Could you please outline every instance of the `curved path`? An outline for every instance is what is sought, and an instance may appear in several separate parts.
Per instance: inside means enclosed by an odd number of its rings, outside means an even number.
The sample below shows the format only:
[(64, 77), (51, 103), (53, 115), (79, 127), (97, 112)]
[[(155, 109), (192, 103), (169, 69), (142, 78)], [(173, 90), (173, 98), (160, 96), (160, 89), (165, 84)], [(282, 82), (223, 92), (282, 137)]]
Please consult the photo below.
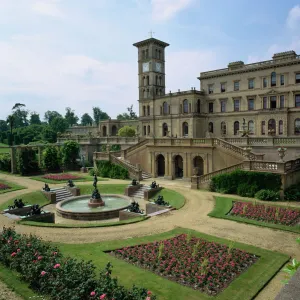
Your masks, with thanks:
[[(227, 239), (252, 245), (271, 250), (285, 253), (293, 257), (300, 259), (300, 254), (299, 247), (295, 241), (298, 235), (293, 233), (234, 222), (232, 221), (208, 217), (207, 214), (213, 209), (214, 205), (213, 193), (195, 190), (191, 190), (189, 183), (181, 181), (176, 181), (156, 180), (159, 184), (174, 190), (184, 195), (186, 199), (186, 205), (181, 209), (177, 211), (172, 211), (166, 214), (150, 218), (149, 220), (143, 222), (121, 226), (98, 228), (57, 228), (33, 227), (15, 224), (16, 230), (20, 233), (32, 233), (42, 237), (46, 240), (65, 243), (90, 243), (111, 240), (132, 238), (155, 234), (168, 231), (178, 227), (182, 227), (191, 229), (208, 234)], [(0, 204), (16, 196), (39, 189), (43, 186), (42, 182), (35, 181), (28, 178), (0, 174), (0, 178), (19, 183), (29, 188), (26, 190), (21, 190), (0, 195)], [(0, 214), (0, 228), (4, 225), (8, 226), (14, 224), (14, 222)], [(100, 181), (99, 184), (109, 184), (124, 183), (124, 181), (118, 180), (110, 180), (108, 181)], [(274, 291), (279, 292), (278, 286), (272, 293), (274, 297)], [(264, 300), (273, 298), (269, 298), (264, 295)], [(84, 181), (82, 184), (92, 184)], [(272, 288), (272, 284), (265, 289)]]

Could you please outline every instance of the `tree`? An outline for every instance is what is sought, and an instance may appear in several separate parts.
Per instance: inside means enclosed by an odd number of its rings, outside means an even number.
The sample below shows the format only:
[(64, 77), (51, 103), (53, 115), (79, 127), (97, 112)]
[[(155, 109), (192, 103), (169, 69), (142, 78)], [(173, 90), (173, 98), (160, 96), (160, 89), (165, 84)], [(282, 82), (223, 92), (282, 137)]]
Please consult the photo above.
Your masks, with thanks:
[(6, 122), (7, 122), (8, 125), (9, 123), (10, 133), (10, 139), (8, 139), (9, 141), (8, 145), (9, 144), (11, 147), (12, 143), (12, 136), (13, 128), (15, 124), (15, 116), (13, 115), (9, 115), (7, 118)]
[(41, 122), (39, 114), (35, 112), (32, 112), (30, 116), (30, 125), (35, 125), (33, 124), (37, 125), (41, 125)]
[(60, 164), (59, 155), (57, 147), (53, 146), (48, 146), (44, 149), (43, 154), (43, 165), (47, 170), (48, 171), (55, 171), (60, 169)]
[(138, 117), (134, 111), (133, 110), (133, 105), (132, 105), (126, 109), (130, 113), (126, 113), (120, 114), (117, 116), (117, 120), (134, 120), (138, 119)]
[(62, 119), (62, 115), (60, 114), (56, 111), (50, 111), (48, 110), (44, 115), (44, 119), (46, 120), (49, 125), (53, 119), (57, 117), (61, 117)]
[(136, 132), (134, 128), (130, 126), (125, 126), (121, 128), (120, 128), (118, 132), (118, 136), (125, 137), (134, 137), (136, 134)]
[(41, 136), (43, 141), (46, 141), (51, 143), (55, 143), (57, 139), (57, 133), (51, 128), (52, 127), (48, 125), (44, 125), (42, 131)]
[(94, 124), (93, 123), (93, 120), (91, 116), (87, 113), (86, 113), (82, 115), (81, 120), (81, 125), (85, 126), (90, 125)]
[(66, 120), (62, 117), (56, 117), (51, 121), (50, 126), (54, 132), (58, 133), (58, 132), (62, 133), (65, 132), (68, 127), (68, 124)]
[(64, 144), (61, 151), (62, 157), (62, 162), (64, 166), (68, 168), (72, 168), (74, 167), (76, 163), (76, 159), (78, 158), (79, 154), (79, 145), (77, 142), (73, 141), (68, 141), (64, 143)]
[(9, 128), (6, 121), (4, 120), (0, 120), (0, 132), (4, 132), (9, 130)]
[(66, 110), (65, 119), (67, 122), (69, 126), (71, 126), (77, 124), (77, 123), (79, 119), (75, 114), (74, 110), (73, 110), (69, 107), (67, 107)]
[(97, 125), (98, 126), (101, 120), (106, 120), (110, 118), (108, 114), (107, 113), (102, 111), (99, 107), (93, 107), (93, 113), (94, 119)]
[(13, 111), (14, 121), (14, 127), (18, 128), (19, 127), (24, 127), (29, 125), (29, 123), (27, 119), (28, 115), (28, 111), (20, 108), (21, 107), (26, 105), (20, 104), (16, 104), (14, 107)]

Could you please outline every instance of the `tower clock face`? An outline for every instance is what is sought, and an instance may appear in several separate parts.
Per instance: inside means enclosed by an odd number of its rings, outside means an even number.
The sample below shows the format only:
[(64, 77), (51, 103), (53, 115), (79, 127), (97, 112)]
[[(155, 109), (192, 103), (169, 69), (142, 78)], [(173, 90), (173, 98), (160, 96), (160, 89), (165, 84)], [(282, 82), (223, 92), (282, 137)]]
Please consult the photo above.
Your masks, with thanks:
[(143, 72), (149, 72), (149, 63), (143, 63), (142, 68)]
[(155, 64), (156, 70), (157, 72), (161, 72), (162, 67), (161, 64), (161, 63), (156, 62), (156, 66)]

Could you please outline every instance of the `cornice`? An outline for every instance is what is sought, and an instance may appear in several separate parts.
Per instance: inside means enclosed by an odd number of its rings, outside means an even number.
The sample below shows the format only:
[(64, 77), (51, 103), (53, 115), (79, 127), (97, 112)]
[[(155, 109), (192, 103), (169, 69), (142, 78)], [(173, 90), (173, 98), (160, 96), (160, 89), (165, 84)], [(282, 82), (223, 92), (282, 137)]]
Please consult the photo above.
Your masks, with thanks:
[(150, 38), (145, 40), (132, 44), (134, 45), (132, 46), (139, 47), (137, 48), (147, 45), (152, 44), (156, 44), (165, 48), (165, 47), (169, 46), (169, 44), (160, 40), (154, 38)]

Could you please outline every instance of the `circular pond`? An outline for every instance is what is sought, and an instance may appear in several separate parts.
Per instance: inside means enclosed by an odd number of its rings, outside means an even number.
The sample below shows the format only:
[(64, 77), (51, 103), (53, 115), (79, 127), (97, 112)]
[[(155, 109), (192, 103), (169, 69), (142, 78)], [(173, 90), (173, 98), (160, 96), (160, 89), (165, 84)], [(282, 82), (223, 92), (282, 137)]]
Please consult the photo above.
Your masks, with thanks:
[(59, 216), (70, 219), (91, 221), (92, 220), (102, 220), (114, 218), (119, 218), (119, 211), (127, 208), (131, 204), (131, 199), (127, 196), (111, 194), (101, 195), (101, 196), (106, 205), (94, 208), (87, 206), (91, 197), (86, 195), (84, 196), (72, 197), (60, 202), (56, 204), (56, 211)]

